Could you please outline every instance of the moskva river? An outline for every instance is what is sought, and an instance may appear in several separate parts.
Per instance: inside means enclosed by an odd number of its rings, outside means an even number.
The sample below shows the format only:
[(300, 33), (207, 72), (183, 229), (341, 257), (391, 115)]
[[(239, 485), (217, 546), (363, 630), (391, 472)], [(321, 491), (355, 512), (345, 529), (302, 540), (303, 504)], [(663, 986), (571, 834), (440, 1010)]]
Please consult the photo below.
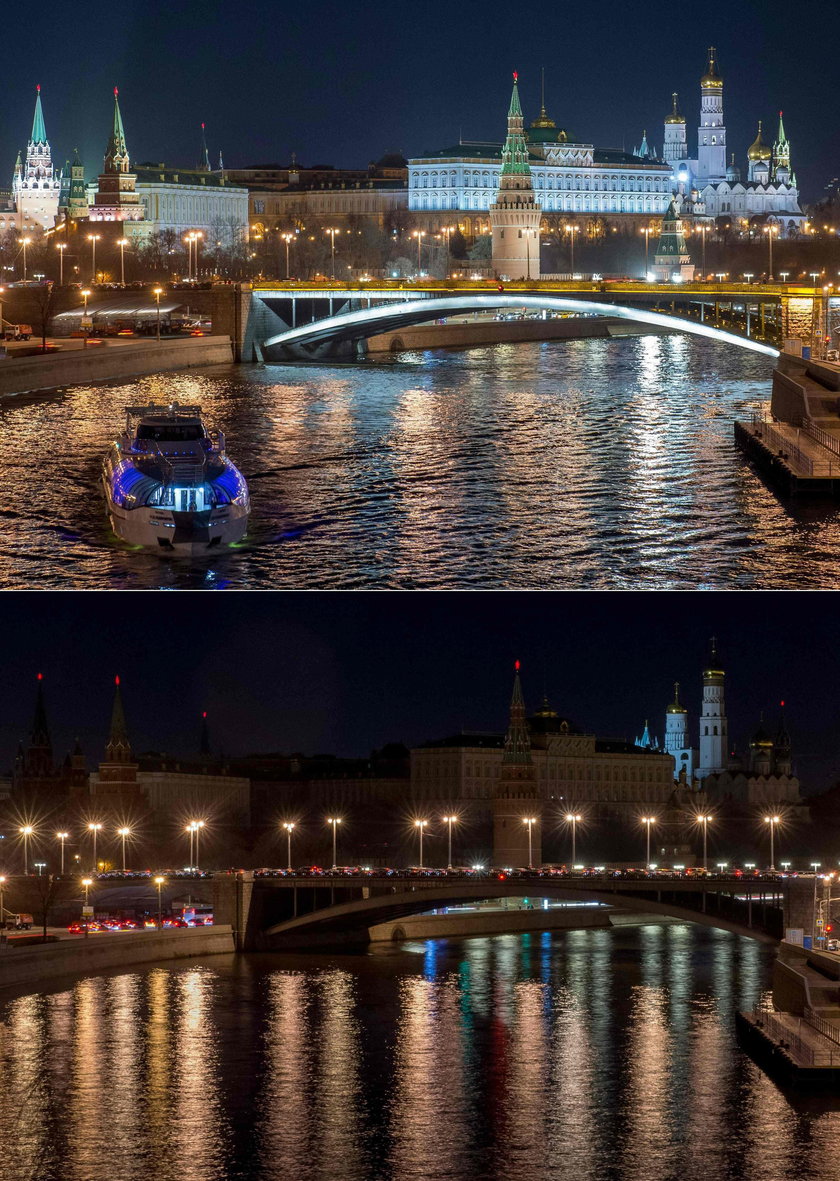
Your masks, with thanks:
[[(409, 354), (398, 361), (331, 367), (223, 367), (7, 400), (0, 404), (0, 587), (164, 587), (403, 588), (558, 587), (608, 588), (829, 587), (840, 582), (840, 521), (833, 505), (784, 505), (757, 477), (733, 446), (732, 421), (769, 400), (772, 363), (760, 356), (714, 342), (675, 336), (506, 345), (466, 351)], [(123, 406), (151, 401), (200, 402), (210, 425), (224, 428), (230, 453), (249, 479), (254, 504), (250, 532), (240, 548), (193, 562), (130, 550), (110, 534), (98, 480), (101, 457), (123, 421)]]
[(765, 994), (773, 951), (749, 939), (686, 924), (505, 936), (384, 946), (362, 956), (216, 957), (89, 978), (45, 993), (0, 1000), (0, 1093), (4, 1113), (0, 1176), (5, 1181), (488, 1181), (818, 1181), (836, 1177), (840, 1108), (835, 1097), (799, 1097), (778, 1088), (735, 1043), (733, 1014)]

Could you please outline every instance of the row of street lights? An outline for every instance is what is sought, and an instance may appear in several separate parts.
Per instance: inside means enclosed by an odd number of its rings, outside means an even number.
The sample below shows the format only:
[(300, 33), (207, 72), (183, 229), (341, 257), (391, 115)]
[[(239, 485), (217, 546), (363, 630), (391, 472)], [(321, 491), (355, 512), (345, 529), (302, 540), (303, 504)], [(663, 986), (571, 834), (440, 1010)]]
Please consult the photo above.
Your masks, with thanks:
[[(201, 831), (206, 825), (204, 820), (193, 820), (188, 823), (184, 830), (189, 837), (190, 867), (199, 870), (199, 839)], [(24, 825), (19, 828), (19, 834), (23, 842), (24, 858), (24, 875), (28, 877), (29, 867), (29, 842), (36, 833), (33, 825)], [(87, 830), (92, 839), (93, 873), (98, 872), (97, 849), (97, 839), (105, 826), (100, 822), (88, 822)], [(115, 833), (121, 840), (121, 850), (122, 872), (126, 873), (126, 840), (133, 835), (133, 830), (125, 825), (115, 829)], [(55, 832), (55, 839), (60, 842), (60, 873), (62, 877), (65, 872), (65, 845), (71, 834), (66, 831)], [(293, 824), (285, 827), (294, 828)], [(43, 865), (47, 863), (33, 863)]]

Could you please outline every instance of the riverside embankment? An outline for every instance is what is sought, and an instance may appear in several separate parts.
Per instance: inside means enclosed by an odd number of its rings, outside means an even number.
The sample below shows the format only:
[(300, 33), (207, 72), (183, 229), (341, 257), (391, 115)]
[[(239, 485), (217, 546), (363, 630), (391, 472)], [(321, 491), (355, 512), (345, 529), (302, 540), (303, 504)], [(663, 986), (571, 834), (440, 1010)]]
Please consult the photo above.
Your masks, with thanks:
[(120, 342), (33, 356), (17, 357), (12, 354), (0, 360), (0, 399), (19, 394), (147, 375), (160, 372), (177, 371), (218, 364), (229, 364), (232, 359), (232, 347), (229, 337), (220, 335), (139, 341), (128, 344)]
[(102, 971), (154, 962), (232, 953), (234, 949), (232, 928), (228, 925), (157, 931), (131, 931), (94, 934), (61, 940), (55, 943), (15, 946), (11, 944), (0, 946), (0, 990), (22, 986), (47, 987), (55, 977), (92, 974)]

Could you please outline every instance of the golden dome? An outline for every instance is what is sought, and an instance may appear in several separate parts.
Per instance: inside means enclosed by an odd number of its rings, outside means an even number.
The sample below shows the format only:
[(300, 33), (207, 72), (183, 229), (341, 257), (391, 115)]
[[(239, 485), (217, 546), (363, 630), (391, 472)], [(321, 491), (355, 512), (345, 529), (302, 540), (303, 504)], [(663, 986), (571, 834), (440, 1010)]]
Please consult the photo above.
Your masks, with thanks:
[(665, 120), (665, 124), (685, 124), (685, 118), (679, 113), (677, 104), (678, 96), (677, 92), (672, 93), (672, 112)]
[(716, 59), (716, 51), (714, 47), (710, 47), (709, 52), (709, 59), (706, 72), (701, 79), (701, 87), (708, 88), (722, 88), (723, 84), (723, 80), (720, 76), (718, 71)]
[(772, 155), (772, 151), (770, 147), (765, 144), (762, 139), (762, 124), (759, 120), (758, 127), (758, 131), (756, 139), (750, 147), (748, 151), (748, 160), (753, 161), (771, 160)]

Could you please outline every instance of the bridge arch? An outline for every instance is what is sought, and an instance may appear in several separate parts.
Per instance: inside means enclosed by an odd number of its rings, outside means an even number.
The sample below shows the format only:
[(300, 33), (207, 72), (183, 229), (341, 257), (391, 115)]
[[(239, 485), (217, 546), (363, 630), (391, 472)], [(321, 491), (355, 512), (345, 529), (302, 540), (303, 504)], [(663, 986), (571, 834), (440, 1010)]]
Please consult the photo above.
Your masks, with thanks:
[(294, 347), (356, 341), (400, 328), (432, 321), (446, 315), (520, 308), (554, 311), (569, 311), (624, 319), (715, 340), (775, 358), (779, 356), (778, 349), (707, 324), (616, 303), (547, 295), (510, 294), (499, 292), (414, 298), (332, 315), (308, 324), (278, 333), (265, 340), (263, 348)]
[(382, 892), (370, 897), (330, 905), (272, 925), (253, 935), (257, 946), (266, 950), (334, 943), (365, 943), (369, 927), (437, 909), (481, 900), (528, 896), (579, 902), (597, 902), (620, 909), (657, 916), (664, 916), (713, 927), (766, 942), (777, 943), (778, 937), (759, 923), (749, 924), (745, 906), (727, 907), (726, 914), (720, 910), (712, 890), (706, 895), (707, 907), (703, 910), (701, 904), (702, 893), (662, 898), (667, 892), (666, 884), (658, 894), (634, 893), (547, 883), (525, 883), (516, 879), (501, 881), (489, 879), (481, 882), (458, 880), (431, 888), (410, 888), (402, 882), (390, 893)]

